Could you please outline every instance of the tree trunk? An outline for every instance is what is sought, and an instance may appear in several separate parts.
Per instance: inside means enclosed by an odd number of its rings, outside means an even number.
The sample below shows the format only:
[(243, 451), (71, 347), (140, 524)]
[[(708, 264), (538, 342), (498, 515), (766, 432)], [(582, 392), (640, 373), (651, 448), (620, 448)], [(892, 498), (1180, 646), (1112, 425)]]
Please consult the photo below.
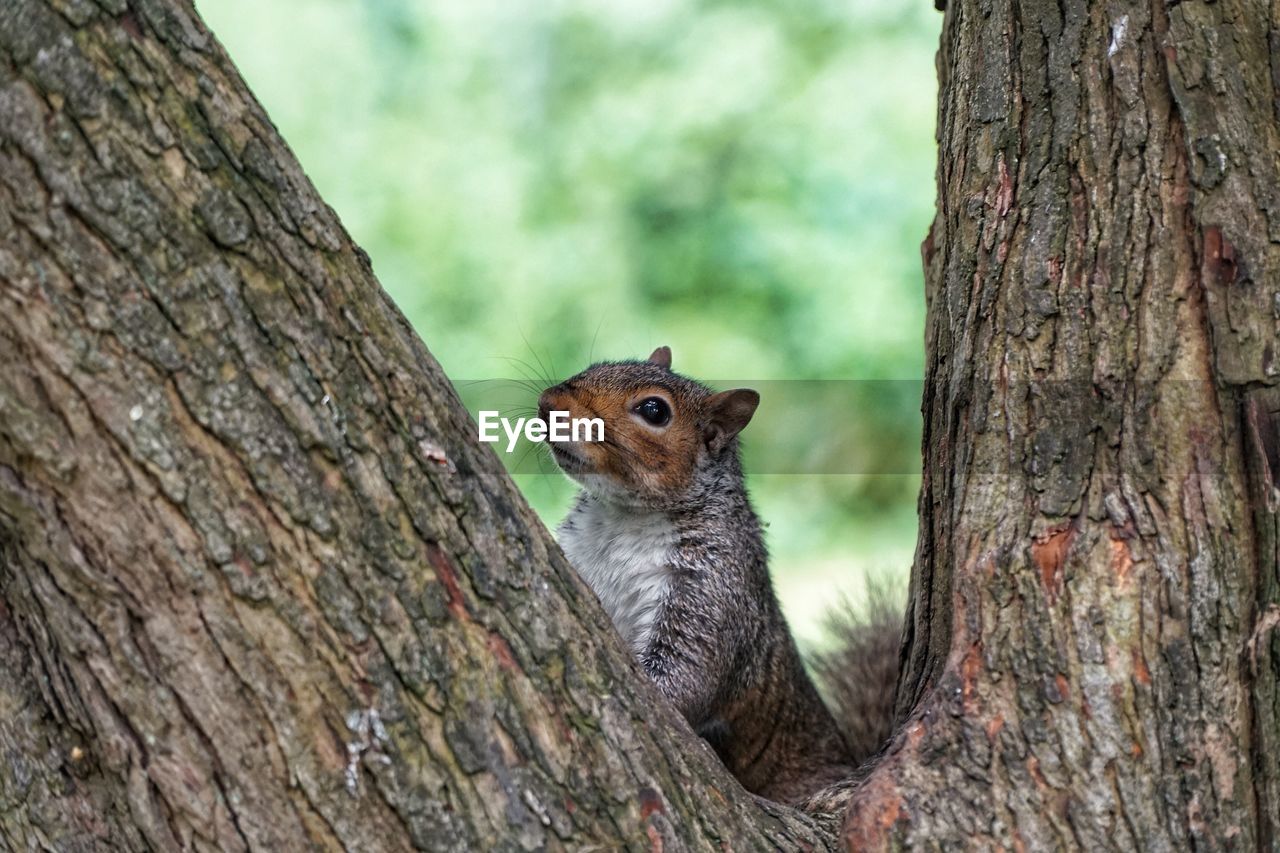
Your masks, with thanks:
[(899, 709), (906, 724), (846, 816), (845, 838), (857, 847), (896, 843), (1032, 849), (1280, 849), (1280, 630), (1276, 474), (1280, 472), (1277, 319), (1280, 314), (1280, 5), (1237, 0), (1178, 2), (951, 2), (940, 49), (938, 214), (923, 248), (929, 299), (924, 478)]
[(794, 811), (755, 802), (653, 691), (471, 423), (443, 374), (375, 283), (368, 262), (317, 195), (216, 42), (184, 0), (5, 0), (0, 6), (0, 448), (0, 846), (12, 849), (423, 849), (825, 847), (834, 834)]

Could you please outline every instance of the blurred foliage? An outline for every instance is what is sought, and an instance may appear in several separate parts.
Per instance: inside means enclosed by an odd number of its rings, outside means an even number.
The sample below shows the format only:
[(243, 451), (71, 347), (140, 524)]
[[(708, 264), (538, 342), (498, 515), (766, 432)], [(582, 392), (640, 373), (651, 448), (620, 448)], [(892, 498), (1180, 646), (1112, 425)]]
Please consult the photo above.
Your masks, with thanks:
[[(380, 279), (466, 396), (469, 381), (509, 376), (562, 377), (599, 358), (644, 356), (659, 343), (673, 346), (677, 369), (699, 378), (743, 380), (918, 379), (922, 372), (923, 297), (918, 247), (932, 217), (935, 89), (933, 58), (941, 20), (927, 3), (845, 0), (198, 0), (200, 11), (227, 49), (320, 190), (370, 256)], [(870, 565), (901, 572), (911, 557), (919, 464), (918, 384), (874, 383), (886, 397), (863, 390), (853, 420), (823, 423), (801, 411), (785, 411), (787, 428), (856, 435), (868, 457), (887, 460), (871, 473), (756, 474), (752, 485), (769, 528), (781, 590), (793, 614), (808, 621), (810, 597), (829, 598), (817, 578), (834, 565), (843, 584)], [(554, 523), (570, 490), (560, 478), (518, 475), (534, 506)], [(791, 590), (818, 589), (793, 601)]]

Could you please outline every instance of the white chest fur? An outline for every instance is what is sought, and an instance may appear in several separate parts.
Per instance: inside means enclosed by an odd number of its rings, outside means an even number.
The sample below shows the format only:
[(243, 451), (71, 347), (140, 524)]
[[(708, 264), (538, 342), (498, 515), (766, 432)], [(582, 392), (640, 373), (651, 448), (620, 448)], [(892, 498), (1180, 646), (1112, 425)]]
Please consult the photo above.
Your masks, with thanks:
[(592, 588), (610, 616), (616, 628), (638, 656), (648, 645), (653, 623), (670, 583), (669, 558), (676, 543), (676, 532), (669, 519), (662, 513), (649, 513), (590, 502), (573, 511), (558, 528), (557, 537), (571, 563)]

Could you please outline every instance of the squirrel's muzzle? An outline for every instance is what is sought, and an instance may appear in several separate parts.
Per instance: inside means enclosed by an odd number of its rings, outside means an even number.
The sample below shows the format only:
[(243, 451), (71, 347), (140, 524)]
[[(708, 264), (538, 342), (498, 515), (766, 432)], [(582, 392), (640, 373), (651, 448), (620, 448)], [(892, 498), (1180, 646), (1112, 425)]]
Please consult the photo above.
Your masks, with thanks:
[(538, 407), (538, 417), (544, 421), (548, 420), (552, 411), (570, 411), (571, 396), (564, 382), (543, 391), (539, 398)]

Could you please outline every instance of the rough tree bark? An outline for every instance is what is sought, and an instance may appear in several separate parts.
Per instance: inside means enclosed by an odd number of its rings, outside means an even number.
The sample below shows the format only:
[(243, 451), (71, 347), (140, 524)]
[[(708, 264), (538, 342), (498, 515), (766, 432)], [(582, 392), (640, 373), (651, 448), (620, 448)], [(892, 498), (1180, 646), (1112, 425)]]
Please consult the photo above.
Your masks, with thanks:
[[(748, 798), (653, 694), (471, 426), (440, 371), (378, 289), (369, 269), (187, 4), (176, 0), (9, 0), (0, 6), (0, 725), (0, 843), (18, 849), (631, 847), (786, 849), (832, 841), (821, 825)], [(895, 844), (1032, 847), (1275, 848), (1280, 842), (1280, 659), (1275, 472), (1279, 469), (1275, 354), (1280, 240), (1279, 25), (1255, 3), (987, 2), (949, 9), (941, 49), (939, 213), (924, 250), (930, 298), (924, 489), (900, 702), (904, 724), (887, 755), (853, 796), (843, 838), (854, 849)]]
[(658, 698), (474, 429), (440, 370), (375, 283), (368, 263), (306, 179), (220, 48), (184, 0), (5, 0), (0, 5), (0, 510), (0, 848), (39, 849), (614, 849), (824, 848), (835, 835), (796, 812), (755, 802)]
[(940, 80), (938, 214), (923, 248), (929, 301), (924, 485), (898, 710), (906, 725), (846, 816), (845, 835), (853, 844), (920, 843), (1025, 849), (1280, 849), (1280, 619), (1277, 561), (1277, 324), (1280, 308), (1280, 4), (1241, 0), (1165, 2), (1054, 0), (949, 3), (938, 61)]

